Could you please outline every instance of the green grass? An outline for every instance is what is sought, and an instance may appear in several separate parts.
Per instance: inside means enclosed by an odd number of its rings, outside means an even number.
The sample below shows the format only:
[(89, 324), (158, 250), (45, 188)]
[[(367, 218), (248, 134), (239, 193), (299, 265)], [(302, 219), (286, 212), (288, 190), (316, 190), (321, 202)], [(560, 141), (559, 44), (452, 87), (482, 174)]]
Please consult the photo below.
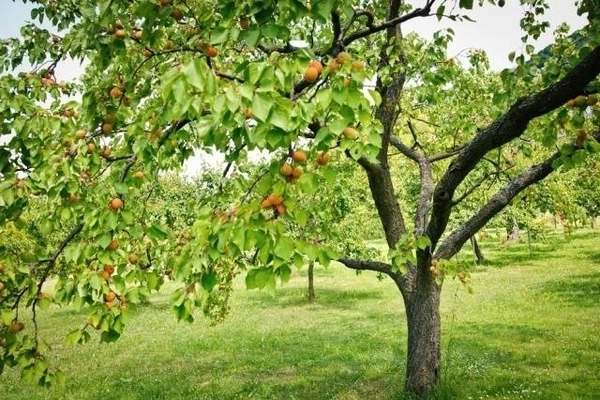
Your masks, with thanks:
[[(168, 294), (157, 295), (150, 306), (141, 307), (120, 341), (109, 345), (94, 343), (81, 346), (64, 345), (64, 334), (85, 322), (85, 317), (68, 309), (52, 308), (41, 316), (42, 335), (53, 348), (50, 360), (61, 367), (68, 376), (67, 386), (44, 389), (21, 383), (17, 371), (10, 370), (0, 377), (0, 399), (11, 399), (393, 399), (402, 397), (406, 339), (405, 316), (399, 292), (389, 279), (379, 281), (369, 272), (358, 276), (340, 266), (333, 266), (328, 269), (316, 268), (317, 303), (308, 305), (305, 300), (306, 270), (299, 271), (273, 296), (266, 292), (243, 290), (241, 284), (232, 301), (232, 315), (223, 323), (212, 328), (202, 317), (195, 324), (177, 323), (167, 304)], [(474, 293), (470, 294), (453, 278), (445, 282), (442, 304), (444, 381), (438, 397), (453, 399), (479, 398), (584, 399), (598, 398), (600, 391), (600, 234), (589, 230), (566, 239), (561, 235), (553, 235), (545, 242), (534, 242), (532, 258), (527, 244), (500, 245), (493, 237), (481, 244), (490, 264), (475, 269), (471, 276)], [(470, 261), (470, 253), (463, 253), (461, 259)]]

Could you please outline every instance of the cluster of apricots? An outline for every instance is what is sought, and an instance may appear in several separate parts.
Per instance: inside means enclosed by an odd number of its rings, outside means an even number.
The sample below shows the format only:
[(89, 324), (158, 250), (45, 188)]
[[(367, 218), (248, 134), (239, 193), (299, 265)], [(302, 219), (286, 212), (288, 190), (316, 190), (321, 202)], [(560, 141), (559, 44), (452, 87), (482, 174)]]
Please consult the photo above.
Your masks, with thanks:
[(273, 193), (271, 193), (261, 201), (261, 207), (264, 209), (273, 209), (277, 215), (281, 215), (285, 213), (285, 207), (283, 203), (283, 196)]

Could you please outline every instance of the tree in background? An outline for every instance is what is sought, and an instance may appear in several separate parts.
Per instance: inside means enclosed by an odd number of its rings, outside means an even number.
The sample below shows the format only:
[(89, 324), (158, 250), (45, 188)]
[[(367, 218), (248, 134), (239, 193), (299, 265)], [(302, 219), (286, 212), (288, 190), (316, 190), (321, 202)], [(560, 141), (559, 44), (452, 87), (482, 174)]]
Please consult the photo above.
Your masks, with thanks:
[[(32, 21), (21, 29), (22, 38), (5, 40), (0, 51), (5, 72), (27, 61), (36, 67), (29, 73), (6, 73), (1, 77), (0, 216), (3, 222), (16, 220), (34, 199), (44, 199), (53, 219), (72, 226), (52, 249), (25, 261), (38, 273), (15, 278), (22, 260), (3, 256), (1, 271), (2, 365), (21, 365), (24, 376), (46, 384), (61, 378), (46, 366), (43, 346), (36, 332), (25, 335), (21, 308), (31, 308), (34, 327), (47, 280), (67, 265), (69, 273), (59, 279), (50, 300), (88, 310), (89, 322), (68, 336), (72, 343), (89, 340), (88, 328), (99, 328), (103, 342), (117, 340), (128, 320), (129, 306), (159, 287), (165, 275), (179, 284), (170, 299), (178, 319), (192, 321), (196, 307), (219, 320), (234, 276), (245, 270), (247, 287), (274, 287), (277, 279), (288, 280), (292, 266), (308, 257), (326, 265), (333, 259), (352, 269), (375, 271), (394, 280), (404, 300), (409, 330), (405, 390), (421, 398), (431, 393), (440, 380), (440, 294), (444, 276), (465, 276), (450, 260), (469, 239), (525, 189), (547, 177), (560, 166), (573, 167), (598, 149), (597, 79), (600, 69), (598, 9), (595, 1), (571, 2), (590, 21), (580, 32), (585, 41), (568, 36), (564, 25), (556, 33), (555, 42), (542, 61), (530, 42), (548, 28), (543, 16), (550, 2), (521, 0), (525, 11), (520, 23), (525, 35), (523, 53), (509, 55), (516, 67), (491, 77), (483, 51), (473, 51), (466, 57), (448, 57), (446, 49), (453, 36), (452, 30), (438, 30), (430, 41), (402, 32), (403, 23), (413, 20), (434, 25), (442, 18), (467, 21), (474, 0), (369, 1), (299, 0), (252, 2), (227, 0), (45, 1), (33, 1)], [(362, 200), (376, 209), (389, 251), (376, 257), (356, 257), (313, 237), (297, 238), (297, 230), (309, 229), (314, 205), (306, 201), (340, 178), (340, 172), (319, 158), (332, 153), (344, 154), (363, 173), (371, 196)], [(154, 217), (144, 196), (147, 182), (157, 179), (162, 171), (177, 170), (198, 150), (223, 154), (228, 165), (224, 184), (208, 185), (210, 196), (198, 197), (190, 228), (175, 235), (167, 220)], [(60, 61), (68, 57), (88, 62), (79, 82), (60, 82)], [(410, 197), (399, 188), (412, 173)], [(254, 155), (258, 152), (267, 156), (257, 169)], [(525, 154), (523, 162), (511, 163), (510, 156)], [(52, 24), (54, 33), (38, 26), (41, 21)], [(504, 6), (504, 0), (488, 0), (491, 5)], [(343, 195), (353, 197), (353, 185)]]

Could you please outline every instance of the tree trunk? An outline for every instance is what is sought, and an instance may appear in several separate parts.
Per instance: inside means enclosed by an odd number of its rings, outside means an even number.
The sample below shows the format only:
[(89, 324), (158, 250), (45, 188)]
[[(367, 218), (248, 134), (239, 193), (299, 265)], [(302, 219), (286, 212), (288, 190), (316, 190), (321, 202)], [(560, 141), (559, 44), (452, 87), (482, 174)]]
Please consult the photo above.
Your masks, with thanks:
[(315, 298), (314, 283), (314, 261), (310, 261), (308, 267), (308, 301), (311, 303), (315, 301), (316, 297)]
[(405, 389), (407, 393), (418, 398), (425, 398), (431, 395), (434, 389), (439, 383), (441, 375), (440, 367), (441, 357), (441, 325), (439, 309), (441, 288), (428, 271), (422, 271), (415, 285), (416, 287), (403, 291), (403, 295), (406, 311), (408, 330), (408, 344)]
[(512, 229), (507, 228), (507, 236), (506, 240), (509, 242), (516, 242), (519, 240), (520, 236), (520, 231), (518, 222), (514, 216), (512, 220), (513, 224)]
[(482, 265), (485, 261), (485, 259), (480, 247), (479, 246), (477, 240), (475, 236), (471, 236), (470, 240), (472, 245), (475, 262), (478, 265)]

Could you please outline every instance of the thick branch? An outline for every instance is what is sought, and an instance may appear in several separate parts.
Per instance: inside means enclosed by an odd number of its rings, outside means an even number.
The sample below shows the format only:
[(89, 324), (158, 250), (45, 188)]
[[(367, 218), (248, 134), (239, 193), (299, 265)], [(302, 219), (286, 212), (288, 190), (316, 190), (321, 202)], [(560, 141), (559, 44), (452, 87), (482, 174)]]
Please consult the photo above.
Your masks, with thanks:
[(434, 246), (446, 228), (452, 209), (452, 198), (457, 188), (480, 161), (486, 153), (522, 135), (530, 121), (555, 109), (564, 104), (568, 100), (584, 92), (585, 87), (600, 74), (600, 46), (594, 49), (569, 73), (559, 81), (538, 93), (517, 100), (506, 113), (478, 133), (476, 137), (469, 143), (451, 163), (435, 190), (433, 204), (432, 216), (428, 229), (428, 235)]
[[(542, 180), (554, 171), (552, 163), (561, 156), (561, 152), (556, 152), (543, 162), (532, 166), (518, 175), (504, 187), (496, 193), (494, 197), (468, 220), (453, 232), (444, 240), (435, 254), (433, 258), (442, 259), (449, 259), (457, 253), (468, 239), (485, 226), (488, 221), (496, 215), (508, 205), (512, 199), (529, 186)], [(600, 140), (600, 131), (596, 131), (593, 136), (596, 140)]]
[(403, 154), (410, 159), (418, 163), (421, 181), (421, 189), (417, 204), (417, 208), (415, 218), (415, 235), (424, 235), (426, 228), (427, 216), (431, 206), (431, 201), (434, 189), (434, 183), (431, 168), (431, 163), (429, 159), (420, 153), (410, 148), (404, 144), (398, 139), (392, 135), (389, 142)]

